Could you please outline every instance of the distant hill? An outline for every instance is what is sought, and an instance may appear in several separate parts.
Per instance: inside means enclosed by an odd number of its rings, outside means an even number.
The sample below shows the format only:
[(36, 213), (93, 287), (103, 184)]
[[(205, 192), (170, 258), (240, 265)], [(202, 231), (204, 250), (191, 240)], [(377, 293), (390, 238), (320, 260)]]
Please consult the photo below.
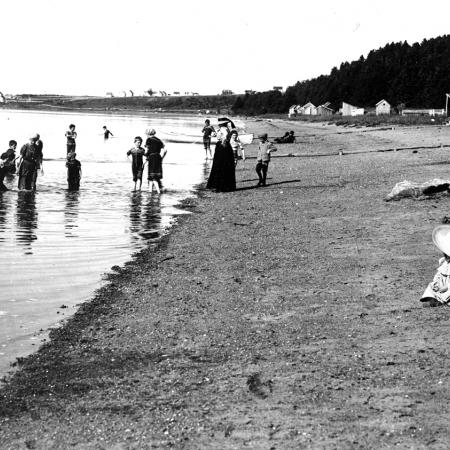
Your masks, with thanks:
[(445, 103), (445, 93), (450, 92), (450, 34), (410, 45), (406, 42), (391, 43), (380, 49), (370, 51), (366, 58), (362, 56), (356, 61), (342, 63), (339, 68), (334, 67), (329, 75), (323, 75), (313, 79), (299, 82), (288, 88), (284, 94), (276, 93), (274, 91), (238, 97), (232, 109), (237, 113), (285, 113), (292, 104), (304, 104), (310, 101), (316, 105), (331, 102), (333, 108), (337, 110), (343, 101), (363, 107), (374, 107), (379, 100), (385, 99), (393, 106), (402, 105), (419, 108), (443, 108)]
[(118, 97), (99, 97), (79, 96), (39, 95), (27, 94), (18, 96), (2, 104), (6, 108), (48, 109), (67, 110), (103, 110), (108, 111), (121, 110), (191, 112), (205, 111), (209, 110), (212, 113), (225, 113), (229, 111), (236, 99), (236, 95), (184, 96), (144, 97), (140, 96)]

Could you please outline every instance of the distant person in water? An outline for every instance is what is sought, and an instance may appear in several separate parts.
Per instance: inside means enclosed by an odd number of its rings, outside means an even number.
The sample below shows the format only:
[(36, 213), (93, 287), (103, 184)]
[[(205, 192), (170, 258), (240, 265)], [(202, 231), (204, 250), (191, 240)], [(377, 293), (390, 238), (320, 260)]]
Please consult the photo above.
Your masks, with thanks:
[(80, 161), (76, 159), (76, 152), (70, 152), (67, 156), (66, 166), (67, 168), (67, 174), (68, 190), (79, 190), (80, 186), (80, 182), (82, 174), (81, 165)]
[(76, 145), (77, 133), (74, 128), (76, 128), (74, 124), (70, 124), (68, 129), (70, 130), (66, 131), (65, 135), (67, 139), (67, 155), (71, 152), (75, 152), (76, 148)]
[(159, 138), (155, 136), (156, 132), (154, 129), (147, 129), (146, 133), (148, 137), (145, 144), (146, 150), (146, 155), (148, 166), (148, 175), (149, 189), (150, 187), (152, 192), (154, 187), (158, 194), (161, 192), (162, 186), (161, 179), (163, 178), (162, 167), (162, 162), (167, 152), (164, 144)]
[[(206, 118), (204, 128), (202, 129), (203, 137), (203, 141), (205, 152), (205, 159), (211, 159), (212, 159), (211, 146), (210, 148), (211, 142), (211, 136), (215, 136), (215, 131), (214, 127), (210, 125), (210, 120)], [(208, 151), (209, 153), (209, 158), (208, 157)]]
[(106, 126), (103, 126), (103, 133), (104, 139), (105, 141), (109, 139), (110, 136), (113, 137), (113, 135), (110, 130), (108, 130)]
[(134, 147), (127, 151), (127, 157), (131, 155), (132, 157), (132, 170), (134, 185), (134, 191), (136, 191), (137, 185), (138, 180), (139, 182), (139, 190), (141, 190), (142, 183), (142, 179), (144, 167), (144, 160), (145, 150), (142, 146), (143, 139), (139, 136), (136, 136), (134, 140)]
[(35, 145), (39, 138), (36, 134), (30, 137), (28, 144), (23, 145), (20, 151), (21, 161), (19, 171), (19, 177), (18, 186), (20, 190), (36, 190), (36, 182), (39, 169), (43, 176), (43, 154), (40, 145)]
[(16, 157), (15, 152), (17, 146), (17, 142), (14, 140), (9, 141), (9, 146), (8, 150), (1, 155), (0, 160), (0, 191), (5, 191), (9, 189), (4, 185), (4, 179), (6, 175), (15, 173), (16, 168), (15, 165), (15, 161)]

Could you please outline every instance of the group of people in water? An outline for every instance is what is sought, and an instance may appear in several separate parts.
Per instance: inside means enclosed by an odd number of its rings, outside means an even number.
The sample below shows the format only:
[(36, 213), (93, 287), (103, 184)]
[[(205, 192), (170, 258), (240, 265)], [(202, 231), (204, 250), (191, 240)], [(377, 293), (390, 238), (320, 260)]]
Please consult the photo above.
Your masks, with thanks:
[[(4, 183), (4, 177), (18, 175), (18, 186), (19, 190), (35, 191), (38, 173), (43, 174), (43, 143), (38, 134), (31, 135), (28, 142), (21, 147), (18, 157), (16, 155), (17, 141), (9, 140), (9, 148), (0, 157), (0, 191), (8, 190)], [(134, 147), (127, 151), (127, 157), (131, 156), (133, 180), (135, 184), (134, 189), (141, 189), (143, 172), (146, 164), (148, 165), (148, 180), (151, 190), (155, 189), (157, 193), (161, 193), (162, 183), (162, 162), (167, 152), (164, 143), (157, 137), (155, 129), (147, 129), (145, 147), (142, 147), (143, 139), (139, 136), (134, 137)], [(81, 163), (77, 158), (76, 150), (77, 140), (76, 126), (71, 123), (65, 134), (66, 140), (66, 155), (67, 181), (69, 190), (79, 190), (82, 174)], [(105, 141), (114, 135), (103, 125), (103, 134)]]
[[(212, 165), (206, 188), (219, 192), (227, 192), (236, 190), (235, 170), (238, 160), (246, 160), (244, 147), (240, 140), (238, 131), (232, 120), (226, 117), (220, 117), (218, 121), (218, 130), (213, 127), (209, 119), (205, 119), (205, 125), (202, 130), (204, 147), (207, 159), (212, 159)], [(36, 181), (39, 172), (43, 175), (43, 143), (38, 134), (33, 134), (20, 150), (20, 155), (16, 157), (17, 142), (13, 140), (9, 141), (9, 149), (0, 156), (0, 191), (8, 190), (3, 182), (5, 177), (18, 174), (18, 190), (36, 190)], [(147, 137), (145, 141), (139, 136), (134, 137), (134, 146), (126, 152), (126, 156), (131, 158), (131, 165), (135, 191), (142, 189), (142, 181), (145, 165), (148, 166), (148, 183), (151, 191), (161, 192), (163, 175), (162, 164), (167, 152), (165, 145), (156, 135), (155, 129), (150, 128), (146, 130)], [(79, 190), (82, 174), (81, 163), (77, 158), (76, 148), (77, 144), (77, 134), (75, 124), (71, 124), (65, 134), (66, 140), (66, 161), (68, 190)], [(260, 134), (255, 169), (258, 176), (257, 187), (266, 186), (271, 153), (277, 151), (276, 146), (268, 140), (267, 134)], [(287, 143), (295, 141), (294, 131), (287, 132), (282, 138), (275, 139), (276, 142)], [(103, 125), (103, 134), (105, 141), (114, 135)], [(211, 140), (213, 136), (217, 139), (215, 147), (214, 157), (211, 149)]]
[(38, 171), (43, 172), (43, 144), (39, 134), (35, 134), (30, 138), (28, 143), (24, 144), (20, 151), (20, 157), (16, 157), (17, 140), (10, 140), (8, 149), (0, 157), (0, 191), (4, 191), (8, 190), (4, 183), (5, 176), (12, 176), (17, 173), (18, 177), (18, 188), (21, 190), (35, 190)]

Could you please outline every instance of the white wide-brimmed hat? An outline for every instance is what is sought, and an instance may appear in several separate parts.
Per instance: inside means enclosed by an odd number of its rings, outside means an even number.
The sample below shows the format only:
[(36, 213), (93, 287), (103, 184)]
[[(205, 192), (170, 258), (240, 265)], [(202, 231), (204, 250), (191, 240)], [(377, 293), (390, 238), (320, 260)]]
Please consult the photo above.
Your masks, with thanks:
[(432, 238), (433, 242), (439, 250), (448, 256), (450, 256), (450, 225), (440, 225), (435, 228), (432, 233)]

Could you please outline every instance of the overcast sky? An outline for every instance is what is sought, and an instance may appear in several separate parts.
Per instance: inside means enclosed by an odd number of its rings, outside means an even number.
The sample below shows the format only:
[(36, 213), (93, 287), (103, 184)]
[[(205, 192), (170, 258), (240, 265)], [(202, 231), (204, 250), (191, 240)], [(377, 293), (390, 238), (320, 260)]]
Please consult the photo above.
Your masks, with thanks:
[(118, 92), (131, 89), (140, 94), (147, 89), (215, 94), (227, 88), (239, 93), (247, 89), (267, 90), (275, 86), (289, 86), (298, 81), (329, 73), (332, 68), (344, 61), (351, 61), (390, 42), (407, 41), (411, 43), (449, 33), (450, 2), (443, 0), (416, 1), (376, 0), (329, 0), (311, 1), (289, 0), (263, 1), (232, 0), (217, 2), (202, 0), (13, 0), (3, 0), (0, 5), (1, 20), (0, 33), (2, 64), (0, 90), (4, 93), (58, 93), (104, 95), (107, 91)]

